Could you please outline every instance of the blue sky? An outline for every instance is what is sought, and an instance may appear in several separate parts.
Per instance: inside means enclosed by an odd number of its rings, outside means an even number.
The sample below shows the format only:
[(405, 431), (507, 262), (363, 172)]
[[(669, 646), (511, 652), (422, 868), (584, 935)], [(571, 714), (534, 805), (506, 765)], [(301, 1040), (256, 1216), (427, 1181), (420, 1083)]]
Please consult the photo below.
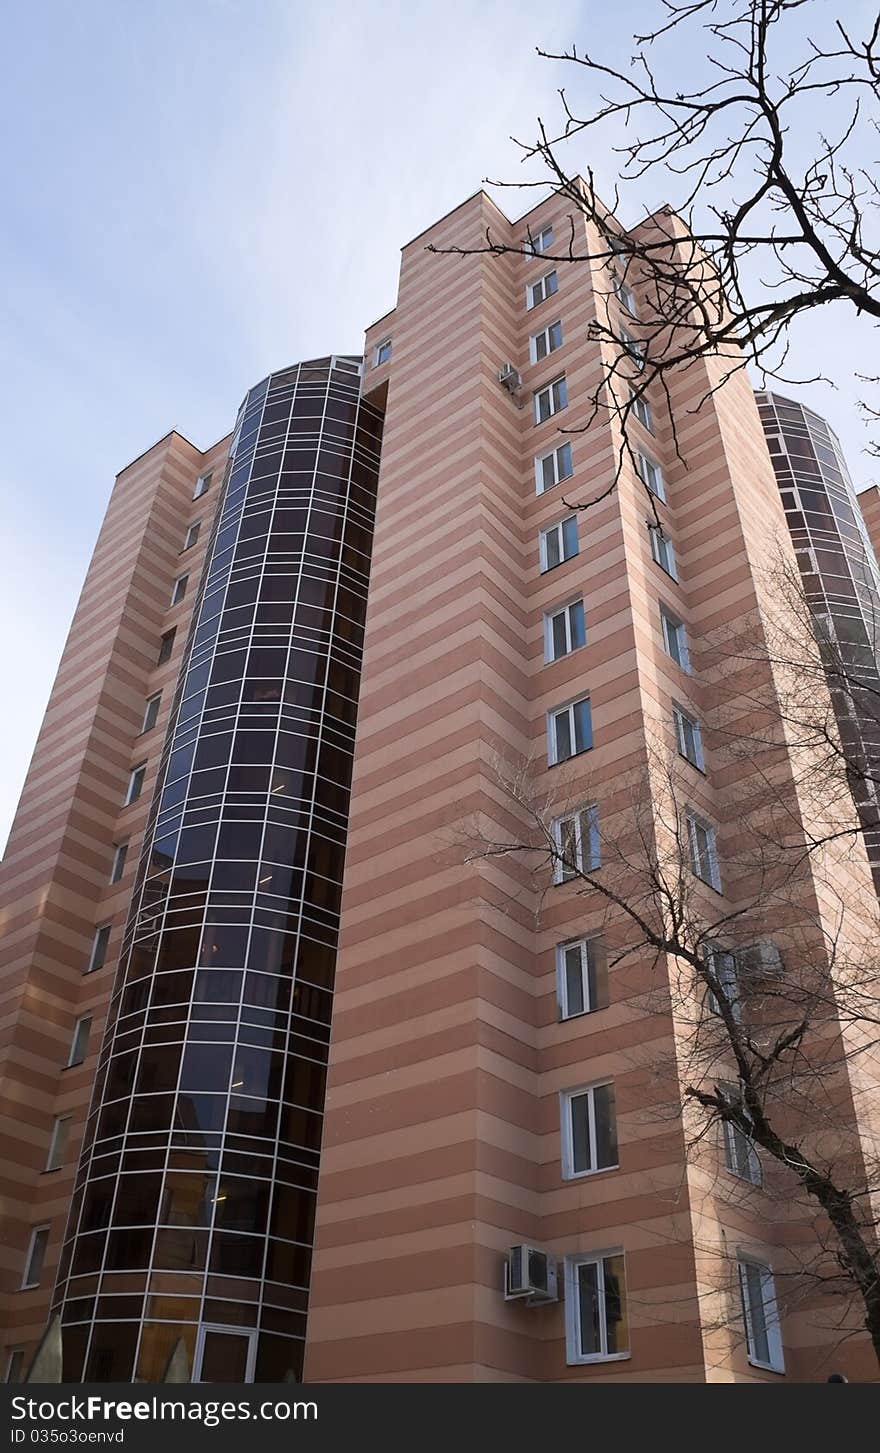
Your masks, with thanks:
[[(0, 107), (5, 226), (0, 236), (3, 451), (0, 473), (0, 620), (11, 709), (3, 714), (0, 846), (6, 835), (115, 472), (173, 426), (204, 447), (229, 429), (244, 389), (270, 369), (311, 354), (360, 350), (363, 329), (395, 301), (399, 246), (490, 177), (516, 178), (520, 164), (509, 134), (531, 137), (536, 114), (556, 115), (556, 87), (572, 78), (534, 53), (588, 40), (628, 57), (631, 34), (655, 8), (651, 0), (601, 7), (572, 0), (447, 0), (443, 6), (421, 0), (138, 0), (57, 0), (49, 6), (10, 0), (0, 26), (5, 65)], [(843, 438), (857, 486), (874, 478), (850, 391), (807, 390), (808, 401), (829, 416)], [(846, 319), (829, 320), (803, 343), (806, 355), (820, 345), (826, 370), (848, 384), (855, 338)], [(568, 165), (593, 165), (600, 184), (610, 191), (614, 159), (591, 150)], [(526, 209), (527, 199), (510, 192), (497, 198), (512, 215)]]

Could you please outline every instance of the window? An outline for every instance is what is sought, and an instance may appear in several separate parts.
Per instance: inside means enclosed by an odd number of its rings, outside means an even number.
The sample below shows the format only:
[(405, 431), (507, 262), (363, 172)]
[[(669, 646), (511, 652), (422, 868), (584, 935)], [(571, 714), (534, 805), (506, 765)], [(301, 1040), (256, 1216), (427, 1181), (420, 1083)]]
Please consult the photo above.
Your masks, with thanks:
[(141, 731), (145, 733), (151, 730), (155, 727), (158, 716), (161, 699), (161, 692), (147, 699)]
[(600, 847), (598, 823), (598, 807), (594, 804), (553, 822), (552, 833), (555, 846), (554, 881), (560, 883), (571, 880), (580, 872), (590, 872), (600, 867)]
[(578, 541), (577, 518), (574, 514), (564, 520), (542, 530), (539, 537), (540, 568), (543, 573), (578, 554)]
[(45, 1170), (52, 1171), (61, 1167), (63, 1163), (72, 1117), (60, 1117), (55, 1119)]
[(25, 1264), (25, 1269), (21, 1288), (37, 1287), (40, 1282), (50, 1229), (48, 1225), (33, 1228)]
[(643, 395), (630, 391), (630, 396), (632, 411), (641, 424), (650, 432), (654, 432), (652, 411), (647, 400)]
[(658, 465), (641, 451), (637, 451), (635, 456), (637, 470), (641, 479), (650, 492), (665, 503), (666, 499), (662, 474)]
[(124, 803), (124, 806), (130, 805), (140, 797), (142, 791), (146, 769), (146, 764), (142, 764), (132, 770)]
[(189, 575), (185, 574), (175, 580), (171, 596), (170, 604), (172, 608), (185, 598)]
[(526, 289), (527, 301), (527, 309), (532, 309), (558, 291), (558, 284), (557, 271), (553, 269), (544, 275), (534, 283), (528, 285)]
[[(726, 1167), (736, 1176), (754, 1185), (760, 1185), (762, 1181), (761, 1163), (755, 1146), (749, 1134), (737, 1124), (729, 1121), (722, 1121), (724, 1138)], [(742, 1105), (742, 1092), (738, 1087), (725, 1084), (722, 1088), (726, 1099), (741, 1110), (746, 1120), (751, 1124), (749, 1118)]]
[(644, 369), (646, 358), (646, 347), (644, 341), (636, 340), (626, 328), (620, 328), (620, 340), (627, 354), (636, 365), (640, 371)]
[(567, 442), (545, 454), (537, 457), (535, 461), (536, 483), (536, 491), (540, 494), (572, 475), (573, 471), (571, 444)]
[(780, 1372), (784, 1372), (784, 1360), (780, 1325), (773, 1274), (769, 1265), (740, 1255), (738, 1265), (748, 1356), (753, 1365)]
[(677, 744), (679, 754), (701, 771), (705, 770), (700, 726), (698, 722), (677, 704), (673, 704), (673, 717)]
[(392, 342), (391, 338), (386, 338), (379, 343), (374, 347), (373, 358), (373, 366), (377, 367), (389, 360), (392, 352)]
[(685, 671), (689, 671), (689, 656), (685, 628), (682, 622), (661, 605), (661, 621), (664, 647), (668, 655)]
[(585, 625), (583, 601), (580, 599), (544, 615), (545, 653), (545, 662), (553, 662), (585, 644)]
[(614, 274), (614, 289), (618, 299), (621, 304), (633, 317), (637, 317), (637, 313), (634, 293), (631, 288), (619, 275)]
[(21, 1382), (24, 1360), (24, 1347), (9, 1347), (7, 1353), (5, 1380), (7, 1384)]
[(193, 495), (194, 500), (201, 498), (208, 490), (211, 484), (213, 476), (213, 472), (208, 472), (199, 476), (196, 483)]
[(157, 660), (157, 665), (163, 665), (170, 659), (173, 652), (176, 630), (176, 626), (162, 635), (160, 639), (160, 649)]
[(554, 240), (554, 233), (552, 225), (545, 228), (535, 235), (530, 235), (530, 250), (536, 254), (540, 254), (546, 252), (552, 247)]
[(626, 1357), (629, 1352), (624, 1255), (620, 1252), (565, 1258), (565, 1277), (566, 1360), (569, 1365)]
[(114, 884), (120, 881), (124, 873), (128, 849), (128, 844), (125, 843), (116, 845), (109, 883)]
[(661, 529), (653, 524), (649, 524), (648, 529), (653, 560), (672, 578), (678, 580), (675, 562), (673, 544)]
[(202, 522), (198, 521), (189, 526), (185, 538), (183, 549), (185, 551), (195, 545), (199, 537)]
[(603, 941), (599, 938), (573, 940), (556, 946), (557, 996), (561, 1019), (576, 1017), (607, 1006), (608, 1002), (606, 958)]
[(609, 1082), (574, 1091), (563, 1092), (561, 1096), (562, 1130), (562, 1164), (563, 1178), (569, 1179), (618, 1166), (618, 1156), (615, 1117), (615, 1098), (613, 1084)]
[[(741, 1019), (742, 1007), (737, 962), (734, 954), (715, 945), (706, 945), (703, 951), (707, 966), (718, 987), (720, 994), (736, 1020)], [(718, 995), (710, 989), (707, 998), (707, 1005), (711, 1013), (718, 1015), (722, 1012)]]
[(548, 754), (550, 764), (558, 764), (580, 753), (592, 749), (592, 739), (590, 698), (586, 696), (548, 713)]
[(529, 346), (530, 362), (534, 364), (542, 360), (562, 345), (563, 335), (561, 321), (557, 320), (549, 325), (542, 331), (530, 337)]
[(111, 931), (111, 924), (105, 924), (98, 927), (95, 934), (87, 972), (92, 972), (102, 968), (106, 960), (106, 953)]
[(687, 812), (686, 817), (691, 868), (695, 875), (717, 891), (721, 889), (720, 873), (717, 855), (715, 829), (694, 813)]
[(533, 394), (535, 424), (545, 421), (566, 407), (568, 402), (566, 378), (564, 374)]
[(91, 1016), (83, 1016), (76, 1021), (73, 1034), (67, 1067), (71, 1067), (82, 1063), (85, 1059), (92, 1020)]

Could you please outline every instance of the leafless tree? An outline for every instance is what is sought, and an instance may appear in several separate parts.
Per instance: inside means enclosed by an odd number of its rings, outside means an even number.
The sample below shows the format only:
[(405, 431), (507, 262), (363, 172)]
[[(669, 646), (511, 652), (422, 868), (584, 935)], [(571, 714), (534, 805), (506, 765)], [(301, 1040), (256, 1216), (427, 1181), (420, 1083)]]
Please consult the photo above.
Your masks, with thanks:
[[(592, 336), (601, 343), (603, 364), (583, 427), (609, 412), (624, 425), (646, 396), (669, 399), (668, 379), (708, 357), (723, 364), (710, 391), (750, 363), (763, 380), (787, 378), (793, 325), (807, 314), (832, 306), (849, 312), (863, 330), (866, 355), (880, 314), (880, 252), (877, 175), (864, 156), (880, 135), (880, 12), (859, 35), (849, 27), (843, 8), (802, 0), (657, 0), (657, 23), (649, 33), (634, 36), (635, 54), (625, 67), (578, 48), (539, 54), (570, 67), (575, 90), (560, 90), (561, 118), (555, 126), (539, 120), (537, 141), (516, 144), (539, 175), (529, 181), (494, 185), (546, 187), (548, 180), (571, 205), (567, 231), (544, 256), (550, 261), (592, 269), (597, 300)], [(592, 169), (577, 166), (584, 142), (602, 141), (611, 130), (619, 181), (605, 205), (595, 190)], [(516, 249), (489, 228), (481, 252), (531, 254), (532, 238)], [(666, 204), (646, 218), (644, 196), (662, 182)], [(624, 231), (616, 217), (639, 209), (644, 220)], [(697, 56), (707, 56), (696, 86), (687, 88)], [(877, 406), (865, 402), (866, 417), (877, 418)], [(688, 74), (682, 74), (682, 43), (688, 56)], [(619, 459), (628, 453), (624, 427)], [(870, 387), (877, 378), (857, 374)]]
[[(846, 1335), (865, 1327), (880, 1363), (880, 1162), (867, 1153), (855, 1119), (855, 1103), (863, 1126), (880, 1115), (880, 923), (873, 891), (843, 893), (838, 869), (849, 848), (838, 832), (839, 804), (829, 802), (831, 828), (808, 841), (791, 813), (789, 791), (774, 787), (774, 759), (791, 761), (779, 718), (775, 746), (766, 728), (752, 744), (753, 786), (743, 786), (721, 854), (726, 897), (719, 896), (713, 850), (693, 842), (684, 762), (656, 739), (645, 764), (613, 788), (617, 807), (590, 824), (574, 824), (592, 794), (581, 775), (543, 795), (534, 763), (494, 763), (506, 805), (504, 829), (485, 818), (470, 827), (470, 854), (487, 859), (515, 854), (530, 865), (541, 894), (566, 881), (600, 929), (601, 964), (612, 994), (644, 1013), (666, 1015), (674, 1028), (675, 1068), (688, 1142), (697, 1150), (720, 1129), (730, 1165), (746, 1183), (761, 1183), (764, 1205), (810, 1226), (810, 1234), (792, 1249), (783, 1306), (824, 1304)], [(831, 921), (815, 900), (817, 882), (837, 906)]]

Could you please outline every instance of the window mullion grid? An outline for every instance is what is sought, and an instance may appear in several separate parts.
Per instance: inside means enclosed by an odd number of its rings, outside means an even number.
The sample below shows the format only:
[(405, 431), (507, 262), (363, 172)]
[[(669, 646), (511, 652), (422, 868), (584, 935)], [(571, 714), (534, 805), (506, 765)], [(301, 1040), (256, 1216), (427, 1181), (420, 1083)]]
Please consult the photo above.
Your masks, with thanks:
[[(254, 644), (254, 636), (260, 596), (260, 586), (265, 576), (271, 520), (277, 505), (277, 493), (281, 475), (279, 471), (275, 497), (270, 513), (270, 523), (267, 527), (266, 542), (259, 568), (257, 590), (245, 650), (245, 669), (235, 705), (235, 712), (231, 722), (229, 756), (226, 766), (226, 773), (218, 807), (211, 868), (202, 923), (197, 959), (201, 959), (201, 950), (203, 946), (210, 893), (216, 861), (220, 832), (224, 819), (235, 746), (242, 713), (244, 677), (249, 656)], [(241, 1017), (244, 994), (245, 974), (243, 971), (232, 1048), (232, 1056), (230, 1064), (230, 1081), (225, 1092), (225, 1107), (219, 1149), (210, 1224), (206, 1229), (206, 1250), (204, 1268), (201, 1274), (201, 1290), (199, 1294), (199, 1329), (204, 1324), (207, 1293), (207, 1281), (210, 1274), (211, 1258), (213, 1249), (217, 1196), (226, 1156), (227, 1129), (231, 1097), (231, 1080), (240, 1038)], [(258, 457), (259, 443), (271, 390), (268, 386), (261, 404), (260, 421), (257, 427), (248, 478), (245, 486), (234, 549), (239, 538), (248, 502), (248, 494), (253, 478), (253, 470)], [(181, 1093), (180, 1085), (186, 1050), (190, 1037), (195, 1002), (194, 993), (187, 1008), (182, 1029), (182, 1045), (175, 1092), (175, 1103)], [(174, 1136), (173, 1123), (166, 1142), (165, 1163), (163, 1169), (163, 1191), (170, 1169), (171, 1149)], [(247, 941), (243, 958), (246, 966), (248, 958), (254, 923), (254, 912), (252, 903)], [(211, 658), (212, 667), (217, 658), (219, 637), (222, 629), (222, 606), (220, 620), (214, 640), (213, 653)], [(196, 737), (197, 743), (203, 727), (205, 705), (203, 701)], [(150, 1260), (150, 1266), (152, 1271), (158, 1234), (158, 1227), (154, 1234)], [(142, 1321), (134, 1365), (136, 1371), (143, 1332)], [(224, 604), (232, 575), (232, 565), (224, 592)], [(188, 779), (188, 789), (191, 783), (195, 760), (195, 752)], [(258, 1307), (258, 1326), (260, 1312)], [(188, 795), (183, 800), (188, 801)]]

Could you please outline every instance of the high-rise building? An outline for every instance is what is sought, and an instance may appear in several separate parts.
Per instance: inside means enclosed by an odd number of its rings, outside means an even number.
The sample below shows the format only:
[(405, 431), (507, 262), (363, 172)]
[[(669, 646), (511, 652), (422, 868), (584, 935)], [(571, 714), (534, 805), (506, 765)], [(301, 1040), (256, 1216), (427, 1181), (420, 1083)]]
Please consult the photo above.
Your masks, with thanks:
[[(754, 399), (742, 374), (723, 384), (711, 359), (670, 384), (683, 465), (662, 399), (641, 403), (624, 459), (616, 418), (583, 419), (602, 350), (589, 325), (602, 307), (638, 333), (639, 279), (551, 260), (570, 208), (555, 196), (512, 223), (480, 192), (403, 248), (397, 308), (368, 329), (364, 359), (333, 355), (275, 373), (247, 393), (233, 434), (205, 453), (171, 433), (119, 475), (66, 648), (2, 868), (4, 1065), (11, 1112), (1, 1148), (9, 1174), (0, 1313), (9, 1374), (18, 1377), (51, 1313), (61, 1313), (67, 1380), (158, 1380), (179, 1339), (201, 1381), (342, 1380), (824, 1380), (830, 1366), (870, 1376), (868, 1338), (784, 1293), (804, 1244), (802, 1209), (772, 1197), (748, 1142), (713, 1135), (694, 1146), (676, 1103), (681, 1030), (665, 987), (670, 964), (627, 959), (621, 933), (563, 871), (554, 880), (519, 853), (487, 857), (479, 842), (521, 829), (523, 804), (505, 790), (506, 765), (554, 812), (552, 830), (585, 864), (597, 861), (636, 781), (658, 834), (667, 803), (655, 764), (659, 742), (682, 774), (693, 892), (717, 913), (743, 914), (751, 888), (734, 869), (751, 782), (716, 751), (709, 723), (720, 690), (728, 715), (757, 685), (701, 657), (701, 642), (760, 613), (770, 540), (785, 520)], [(773, 936), (832, 933), (833, 887), (872, 899), (868, 863), (857, 855), (804, 872)], [(784, 752), (771, 771), (792, 821), (807, 810)], [(864, 1157), (855, 1087), (838, 1085), (841, 1125)], [(488, 231), (518, 251), (495, 257), (479, 251)]]
[[(823, 632), (832, 700), (848, 764), (857, 769), (852, 784), (874, 880), (880, 894), (880, 571), (872, 538), (870, 513), (866, 516), (856, 493), (837, 437), (824, 420), (799, 402), (765, 391), (757, 395), (758, 407), (781, 495), (807, 600)], [(874, 507), (875, 541), (880, 523), (876, 485), (863, 501), (868, 512)]]

